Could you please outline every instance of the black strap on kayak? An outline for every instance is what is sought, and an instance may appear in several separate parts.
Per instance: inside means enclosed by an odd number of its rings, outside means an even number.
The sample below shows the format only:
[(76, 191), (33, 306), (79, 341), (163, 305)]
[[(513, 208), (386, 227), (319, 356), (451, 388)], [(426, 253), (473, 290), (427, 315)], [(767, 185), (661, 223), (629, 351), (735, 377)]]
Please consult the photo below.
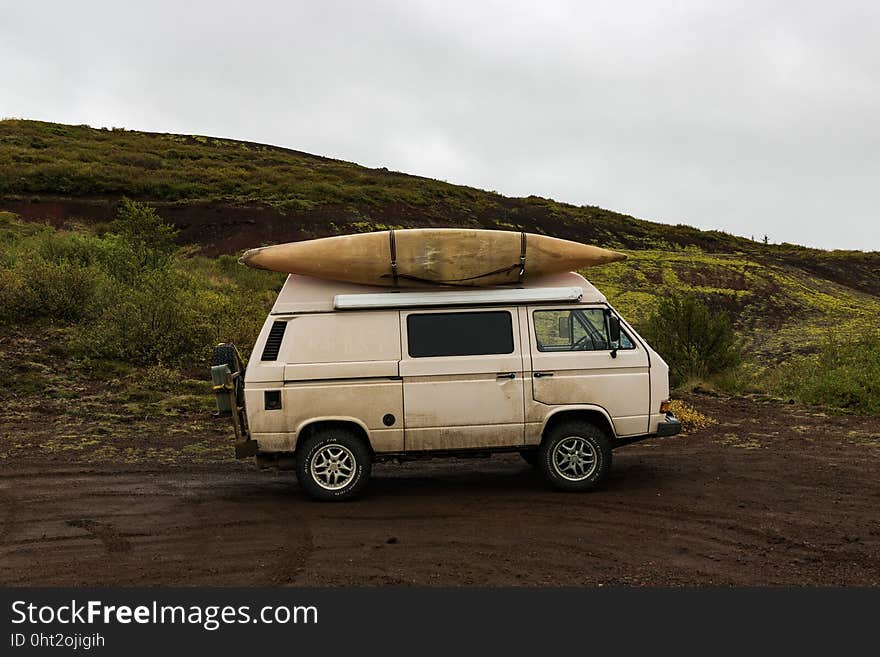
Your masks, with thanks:
[(526, 261), (526, 255), (527, 237), (525, 232), (521, 232), (521, 243), (520, 266), (519, 276), (518, 279), (521, 283), (525, 275)]
[(393, 278), (393, 281), (395, 288), (398, 284), (398, 276), (395, 232), (392, 228), (389, 232), (391, 263), (391, 274)]

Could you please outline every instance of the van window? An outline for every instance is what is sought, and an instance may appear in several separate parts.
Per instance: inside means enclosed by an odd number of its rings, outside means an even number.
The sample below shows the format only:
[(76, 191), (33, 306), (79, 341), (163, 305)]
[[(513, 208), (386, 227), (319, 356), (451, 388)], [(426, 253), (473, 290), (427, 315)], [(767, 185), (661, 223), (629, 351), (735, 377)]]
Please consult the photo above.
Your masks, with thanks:
[(605, 312), (601, 309), (536, 310), (533, 315), (537, 349), (542, 352), (567, 351), (587, 351), (619, 349), (633, 349), (634, 345), (628, 335), (622, 329), (620, 344), (612, 344), (609, 340)]
[(425, 357), (509, 354), (514, 352), (514, 346), (511, 313), (506, 311), (487, 312), (435, 313), (411, 314), (407, 316), (408, 351), (411, 358)]

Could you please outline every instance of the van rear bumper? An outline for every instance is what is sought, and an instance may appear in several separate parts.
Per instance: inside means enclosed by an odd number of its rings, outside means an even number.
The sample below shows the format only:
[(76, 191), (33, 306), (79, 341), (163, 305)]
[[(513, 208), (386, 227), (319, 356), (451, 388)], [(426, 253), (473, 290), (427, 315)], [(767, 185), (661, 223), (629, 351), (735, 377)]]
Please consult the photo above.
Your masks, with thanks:
[(613, 449), (634, 443), (655, 438), (673, 436), (681, 433), (681, 422), (671, 413), (667, 413), (666, 420), (659, 423), (656, 432), (638, 436), (632, 436), (615, 440), (612, 445)]

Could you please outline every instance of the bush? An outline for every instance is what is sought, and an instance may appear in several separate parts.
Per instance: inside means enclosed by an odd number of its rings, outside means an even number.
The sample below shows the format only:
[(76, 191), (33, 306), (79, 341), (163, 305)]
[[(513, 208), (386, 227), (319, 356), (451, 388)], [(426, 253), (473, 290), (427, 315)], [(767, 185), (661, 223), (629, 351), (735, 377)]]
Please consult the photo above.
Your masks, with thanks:
[(39, 240), (35, 244), (35, 251), (47, 261), (54, 263), (69, 263), (74, 265), (87, 266), (95, 263), (97, 259), (97, 254), (102, 244), (101, 240), (92, 236), (69, 232), (47, 232), (39, 236)]
[(36, 258), (26, 263), (25, 268), (19, 267), (24, 283), (21, 289), (18, 311), (21, 318), (48, 318), (62, 321), (75, 322), (90, 316), (95, 312), (103, 285), (104, 275), (96, 268), (63, 261), (53, 262), (40, 258)]
[(176, 248), (174, 241), (176, 231), (161, 220), (154, 210), (142, 204), (125, 200), (110, 233), (102, 237), (70, 231), (55, 231), (47, 227), (21, 226), (7, 216), (2, 217), (1, 227), (5, 246), (0, 263), (0, 321), (18, 322), (40, 319), (62, 322), (78, 322), (99, 314), (115, 295), (120, 284), (133, 285), (146, 273), (171, 268)]
[(225, 340), (235, 341), (246, 354), (259, 331), (274, 296), (273, 292), (257, 293), (242, 289), (221, 279), (219, 289), (212, 289), (216, 272), (204, 258), (181, 261), (180, 266), (143, 274), (134, 286), (116, 285), (114, 296), (94, 323), (82, 325), (75, 339), (76, 351), (92, 357), (116, 359), (137, 364), (175, 363), (207, 360), (212, 345)]
[(641, 329), (645, 337), (670, 366), (670, 373), (676, 386), (689, 379), (707, 377), (729, 371), (741, 361), (741, 352), (729, 319), (725, 314), (713, 313), (693, 295), (665, 297), (659, 308)]
[(247, 354), (285, 277), (240, 266), (234, 257), (217, 258), (189, 257), (174, 244), (176, 232), (151, 209), (139, 203), (124, 201), (117, 220), (101, 235), (79, 231), (57, 231), (49, 227), (20, 222), (6, 212), (0, 215), (0, 322), (21, 324), (40, 320), (73, 326), (71, 342), (62, 347), (80, 356), (111, 359), (142, 365), (204, 361), (217, 341), (235, 340)]
[(717, 420), (704, 414), (682, 400), (672, 400), (670, 403), (670, 409), (682, 424), (682, 430), (686, 432), (694, 432), (717, 424)]
[(18, 273), (10, 269), (4, 268), (0, 268), (0, 321), (6, 323), (10, 323), (18, 319), (21, 313), (20, 309), (23, 290), (23, 282)]
[(101, 241), (99, 255), (104, 266), (111, 275), (121, 281), (131, 284), (135, 282), (145, 273), (167, 268), (171, 264), (178, 247), (175, 242), (177, 231), (174, 227), (166, 223), (152, 208), (140, 203), (124, 199), (118, 213), (117, 219), (111, 224), (110, 231)]
[(780, 367), (776, 373), (774, 387), (778, 393), (795, 399), (804, 403), (835, 407), (846, 411), (880, 414), (880, 331), (862, 336), (857, 336), (849, 340), (829, 339), (816, 354), (796, 357)]
[(93, 357), (117, 359), (139, 364), (146, 364), (176, 361), (195, 354), (211, 343), (213, 332), (200, 307), (194, 301), (195, 294), (187, 288), (185, 277), (175, 271), (158, 270), (141, 276), (137, 286), (129, 288), (120, 287), (115, 290), (113, 302), (107, 305), (94, 325), (82, 326), (75, 340), (78, 351)]
[(44, 318), (65, 322), (76, 322), (94, 314), (99, 303), (106, 278), (98, 268), (64, 261), (51, 261), (39, 256), (34, 256), (15, 263), (12, 268), (0, 270), (0, 319), (9, 324)]

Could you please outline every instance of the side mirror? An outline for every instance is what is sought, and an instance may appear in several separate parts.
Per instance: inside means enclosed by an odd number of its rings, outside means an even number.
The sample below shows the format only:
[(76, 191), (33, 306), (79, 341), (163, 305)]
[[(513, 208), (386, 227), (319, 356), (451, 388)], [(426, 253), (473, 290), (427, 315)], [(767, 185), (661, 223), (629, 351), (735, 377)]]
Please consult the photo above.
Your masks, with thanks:
[(621, 335), (621, 330), (620, 319), (616, 316), (610, 315), (608, 319), (609, 339), (612, 344), (619, 343)]
[(566, 339), (571, 340), (571, 335), (569, 319), (570, 319), (570, 315), (563, 315), (558, 318), (558, 337)]

